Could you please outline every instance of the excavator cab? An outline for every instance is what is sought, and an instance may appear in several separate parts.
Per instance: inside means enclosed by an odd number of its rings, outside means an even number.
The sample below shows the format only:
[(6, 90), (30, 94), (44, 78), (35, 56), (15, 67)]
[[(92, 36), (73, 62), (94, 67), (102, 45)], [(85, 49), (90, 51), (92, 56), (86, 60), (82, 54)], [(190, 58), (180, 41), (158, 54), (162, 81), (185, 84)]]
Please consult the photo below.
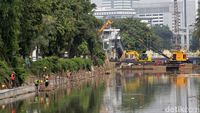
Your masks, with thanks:
[(187, 62), (188, 60), (186, 53), (182, 51), (173, 51), (172, 54), (172, 58), (171, 59), (172, 61), (181, 62)]
[(141, 60), (148, 60), (148, 57), (146, 53), (144, 52), (146, 51), (143, 51), (140, 57)]

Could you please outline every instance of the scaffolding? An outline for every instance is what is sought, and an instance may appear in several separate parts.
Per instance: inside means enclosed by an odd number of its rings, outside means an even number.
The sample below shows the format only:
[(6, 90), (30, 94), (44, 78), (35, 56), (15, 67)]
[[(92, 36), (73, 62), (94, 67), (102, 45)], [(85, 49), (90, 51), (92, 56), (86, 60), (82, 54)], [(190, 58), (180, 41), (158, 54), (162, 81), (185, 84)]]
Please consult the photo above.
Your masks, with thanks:
[(173, 42), (173, 47), (176, 51), (177, 50), (181, 49), (181, 37), (179, 33), (180, 29), (179, 26), (180, 28), (180, 20), (179, 16), (180, 18), (180, 13), (178, 9), (178, 4), (177, 0), (174, 0), (174, 16), (173, 29), (174, 35), (173, 36), (173, 40), (172, 38)]

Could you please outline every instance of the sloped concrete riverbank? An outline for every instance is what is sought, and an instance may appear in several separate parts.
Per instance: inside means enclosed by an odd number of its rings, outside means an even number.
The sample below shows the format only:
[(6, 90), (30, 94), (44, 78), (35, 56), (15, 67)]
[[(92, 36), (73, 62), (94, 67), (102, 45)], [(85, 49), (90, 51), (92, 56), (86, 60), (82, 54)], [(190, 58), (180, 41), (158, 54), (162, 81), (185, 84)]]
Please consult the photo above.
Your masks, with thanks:
[[(41, 83), (39, 86), (39, 91), (52, 91), (58, 88), (60, 87), (58, 86), (68, 85), (70, 87), (75, 87), (75, 85), (73, 84), (80, 83), (82, 82), (80, 81), (86, 81), (84, 80), (90, 79), (96, 77), (101, 77), (101, 75), (105, 75), (107, 72), (107, 68), (101, 67), (95, 67), (93, 71), (87, 71), (81, 70), (75, 73), (70, 73), (72, 72), (58, 74), (50, 75), (49, 79), (49, 83), (48, 87), (45, 87), (44, 83)], [(16, 87), (18, 88), (8, 89), (0, 90), (0, 101), (10, 98), (16, 98), (25, 94), (36, 92), (36, 89), (34, 84), (34, 80), (39, 78), (37, 78), (35, 77), (30, 77), (28, 81), (26, 81), (27, 85), (26, 86)], [(40, 78), (40, 79), (44, 79), (42, 78)]]

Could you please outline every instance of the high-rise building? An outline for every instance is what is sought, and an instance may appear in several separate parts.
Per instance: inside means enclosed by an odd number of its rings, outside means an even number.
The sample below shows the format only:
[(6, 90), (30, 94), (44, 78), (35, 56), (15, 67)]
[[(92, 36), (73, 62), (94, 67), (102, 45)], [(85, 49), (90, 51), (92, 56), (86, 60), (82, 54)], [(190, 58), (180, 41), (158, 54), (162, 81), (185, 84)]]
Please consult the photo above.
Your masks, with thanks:
[[(118, 17), (116, 18), (132, 17), (139, 18), (146, 22), (150, 25), (167, 25), (173, 32), (174, 28), (174, 0), (93, 0), (91, 1), (97, 5), (96, 13), (95, 11), (95, 16), (100, 17), (98, 18), (107, 17)], [(180, 35), (182, 35), (181, 42), (181, 47), (184, 48), (189, 49), (189, 37), (190, 31), (189, 33), (188, 27), (191, 29), (191, 26), (194, 26), (196, 19), (197, 15), (198, 3), (199, 0), (178, 0), (178, 9), (180, 22), (179, 26), (180, 30)]]
[(102, 0), (102, 6), (106, 9), (132, 9), (133, 0)]
[(134, 8), (136, 12), (136, 16), (134, 17), (139, 18), (143, 20), (146, 20), (149, 25), (168, 25), (172, 24), (169, 22), (171, 22), (169, 18), (168, 18), (170, 14), (170, 6), (169, 8), (170, 2), (154, 3), (147, 3), (141, 2), (137, 2), (134, 4)]
[(97, 5), (97, 9), (95, 11), (94, 15), (99, 18), (120, 18), (133, 17), (135, 14), (135, 10), (133, 8), (133, 2), (138, 0), (92, 0), (91, 2), (96, 4)]

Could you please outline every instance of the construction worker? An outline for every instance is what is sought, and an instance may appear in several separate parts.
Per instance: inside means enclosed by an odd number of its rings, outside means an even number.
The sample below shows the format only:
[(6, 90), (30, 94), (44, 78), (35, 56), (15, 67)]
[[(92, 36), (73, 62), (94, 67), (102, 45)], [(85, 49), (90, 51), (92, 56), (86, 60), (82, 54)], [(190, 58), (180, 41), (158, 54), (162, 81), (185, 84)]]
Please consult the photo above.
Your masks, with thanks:
[(16, 72), (12, 71), (11, 76), (11, 80), (12, 88), (15, 87), (15, 73)]
[(36, 87), (36, 91), (40, 90), (39, 89), (38, 87), (39, 85), (39, 80), (37, 78), (34, 82), (34, 83)]
[(46, 88), (49, 84), (49, 79), (48, 75), (46, 76), (45, 77), (45, 86)]

